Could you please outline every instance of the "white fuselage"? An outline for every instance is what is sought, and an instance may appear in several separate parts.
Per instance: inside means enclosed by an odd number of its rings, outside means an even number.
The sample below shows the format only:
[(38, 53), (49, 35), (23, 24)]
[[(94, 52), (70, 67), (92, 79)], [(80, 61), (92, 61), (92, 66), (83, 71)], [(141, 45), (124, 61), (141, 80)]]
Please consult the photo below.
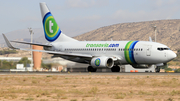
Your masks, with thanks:
[[(45, 38), (49, 43), (45, 44), (34, 43), (17, 41), (11, 41), (13, 42), (25, 44), (43, 46), (44, 50), (32, 50), (14, 47), (11, 44), (4, 34), (3, 35), (3, 36), (8, 47), (12, 49), (16, 49), (32, 51), (45, 52), (51, 54), (53, 54), (53, 57), (62, 57), (62, 58), (76, 62), (89, 64), (88, 69), (87, 67), (88, 72), (96, 72), (97, 68), (111, 68), (112, 73), (113, 72), (120, 72), (120, 65), (129, 64), (133, 66), (135, 68), (147, 68), (152, 66), (153, 65), (160, 66), (164, 65), (176, 57), (176, 54), (165, 45), (159, 43), (147, 41), (79, 41), (70, 37), (69, 37), (62, 33), (62, 30), (61, 30), (53, 16), (47, 6), (43, 1), (40, 5), (41, 12)], [(156, 68), (156, 72), (160, 72), (160, 68)]]
[[(52, 43), (53, 46), (55, 51), (58, 51), (70, 53), (75, 53), (88, 54), (96, 57), (101, 56), (114, 57), (118, 57), (118, 58), (121, 62), (121, 64), (151, 64), (166, 63), (176, 57), (176, 54), (165, 45), (159, 43), (146, 41), (139, 41), (135, 43), (134, 46), (132, 46), (133, 44), (127, 43), (131, 41), (76, 41), (78, 42), (60, 42)], [(82, 60), (74, 59), (67, 57), (62, 57), (64, 58), (73, 61), (78, 62), (82, 62), (83, 64)], [(132, 42), (136, 42), (134, 41), (132, 41)], [(129, 44), (129, 48), (128, 46)]]

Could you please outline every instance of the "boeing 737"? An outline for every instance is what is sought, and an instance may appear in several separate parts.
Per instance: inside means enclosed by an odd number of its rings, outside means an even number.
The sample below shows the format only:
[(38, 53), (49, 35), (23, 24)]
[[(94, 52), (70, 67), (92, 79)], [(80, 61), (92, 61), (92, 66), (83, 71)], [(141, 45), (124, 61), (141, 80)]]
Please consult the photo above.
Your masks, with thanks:
[[(165, 64), (175, 58), (176, 58), (176, 54), (168, 47), (165, 45), (156, 42), (148, 41), (79, 41), (63, 34), (61, 30), (50, 11), (47, 6), (46, 3), (40, 3), (40, 6), (44, 31), (45, 39), (49, 42), (46, 44), (42, 44), (26, 42), (12, 41), (10, 42), (13, 42), (32, 45), (36, 45), (43, 46), (44, 50), (34, 50), (19, 48), (17, 48), (11, 45), (11, 44), (4, 34), (3, 35), (3, 36), (8, 47), (12, 49), (17, 49), (22, 50), (33, 51), (46, 52), (50, 54), (53, 54), (53, 57), (60, 57), (75, 62), (89, 64), (87, 68), (89, 72), (95, 72), (99, 68), (111, 68), (112, 73), (113, 72), (119, 72), (120, 70), (120, 66), (123, 65), (129, 64), (133, 66), (135, 68), (147, 68), (153, 66), (151, 65), (161, 66)], [(156, 72), (159, 72), (160, 69), (156, 69)]]

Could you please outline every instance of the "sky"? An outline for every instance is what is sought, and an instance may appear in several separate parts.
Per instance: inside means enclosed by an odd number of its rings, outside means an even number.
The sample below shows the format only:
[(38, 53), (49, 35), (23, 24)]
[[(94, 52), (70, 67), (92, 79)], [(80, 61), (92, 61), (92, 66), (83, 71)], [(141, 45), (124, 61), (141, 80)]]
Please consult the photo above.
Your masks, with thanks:
[(147, 21), (157, 20), (172, 19), (180, 19), (180, 0), (0, 0), (0, 10), (1, 14), (0, 19), (0, 33), (8, 33), (17, 30), (26, 29), (30, 27), (34, 29), (37, 28), (42, 28), (42, 21), (39, 4), (41, 2), (46, 2), (47, 5), (58, 24), (63, 33), (70, 36), (76, 36), (96, 29), (105, 26), (122, 23), (136, 22)]

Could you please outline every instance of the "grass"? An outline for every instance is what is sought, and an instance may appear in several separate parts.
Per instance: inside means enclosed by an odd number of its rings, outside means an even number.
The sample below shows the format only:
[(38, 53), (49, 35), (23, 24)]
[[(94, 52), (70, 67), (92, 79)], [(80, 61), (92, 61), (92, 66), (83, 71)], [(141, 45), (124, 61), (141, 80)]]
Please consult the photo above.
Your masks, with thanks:
[(32, 80), (32, 84), (37, 84), (39, 82), (36, 80)]
[(60, 98), (62, 99), (67, 99), (69, 97), (64, 96), (62, 97)]
[(50, 95), (49, 91), (45, 90), (46, 91), (42, 91), (41, 95), (44, 96)]
[(90, 91), (88, 92), (91, 94), (96, 94), (98, 92), (98, 88), (96, 87), (92, 87)]
[(145, 85), (146, 81), (144, 80), (136, 80), (136, 85), (141, 86)]
[(151, 99), (145, 99), (145, 101), (155, 101), (155, 99), (153, 98), (149, 98)]
[(0, 86), (0, 100), (32, 100), (51, 101), (51, 99), (56, 100), (65, 100), (69, 101), (78, 100), (84, 100), (88, 101), (93, 100), (110, 100), (115, 99), (113, 100), (119, 99), (132, 100), (140, 98), (146, 101), (159, 101), (158, 99), (165, 101), (169, 101), (173, 100), (175, 101), (180, 99), (180, 76), (171, 76), (173, 75), (165, 76), (128, 76), (106, 75), (101, 76), (95, 75), (84, 75), (76, 76), (72, 75), (64, 76), (33, 76), (29, 75), (21, 76), (13, 75), (3, 76), (3, 74), (0, 78), (1, 81)]
[(69, 101), (77, 101), (77, 99), (72, 99)]
[(72, 93), (78, 95), (84, 94), (83, 93), (83, 92), (77, 89), (70, 89), (72, 90), (68, 91), (68, 93)]
[(140, 90), (138, 93), (138, 95), (151, 95), (151, 93), (149, 92), (145, 92), (147, 91)]
[(127, 96), (126, 95), (125, 93), (118, 93), (116, 94), (115, 95), (115, 99), (123, 99)]
[(34, 98), (29, 97), (24, 100), (34, 100)]
[(49, 75), (47, 76), (45, 77), (53, 77)]
[(180, 96), (180, 91), (178, 90), (171, 90), (173, 91), (169, 92), (169, 95), (175, 96), (176, 95)]
[(116, 79), (119, 80), (120, 78), (118, 75)]
[(169, 99), (165, 100), (166, 101), (174, 101), (173, 98), (167, 98)]
[(50, 101), (47, 99), (40, 99), (40, 101)]

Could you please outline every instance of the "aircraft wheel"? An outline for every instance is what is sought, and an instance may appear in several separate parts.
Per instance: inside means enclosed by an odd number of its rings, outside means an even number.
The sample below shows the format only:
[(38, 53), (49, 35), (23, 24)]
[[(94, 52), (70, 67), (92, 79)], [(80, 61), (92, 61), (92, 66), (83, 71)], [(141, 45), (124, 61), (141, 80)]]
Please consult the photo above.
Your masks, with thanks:
[(156, 67), (155, 70), (156, 73), (159, 73), (160, 72), (160, 68), (158, 67)]
[(88, 72), (96, 72), (97, 68), (93, 68), (92, 66), (88, 66), (87, 70), (88, 68)]
[(120, 67), (118, 66), (113, 66), (111, 69), (112, 72), (120, 72)]

